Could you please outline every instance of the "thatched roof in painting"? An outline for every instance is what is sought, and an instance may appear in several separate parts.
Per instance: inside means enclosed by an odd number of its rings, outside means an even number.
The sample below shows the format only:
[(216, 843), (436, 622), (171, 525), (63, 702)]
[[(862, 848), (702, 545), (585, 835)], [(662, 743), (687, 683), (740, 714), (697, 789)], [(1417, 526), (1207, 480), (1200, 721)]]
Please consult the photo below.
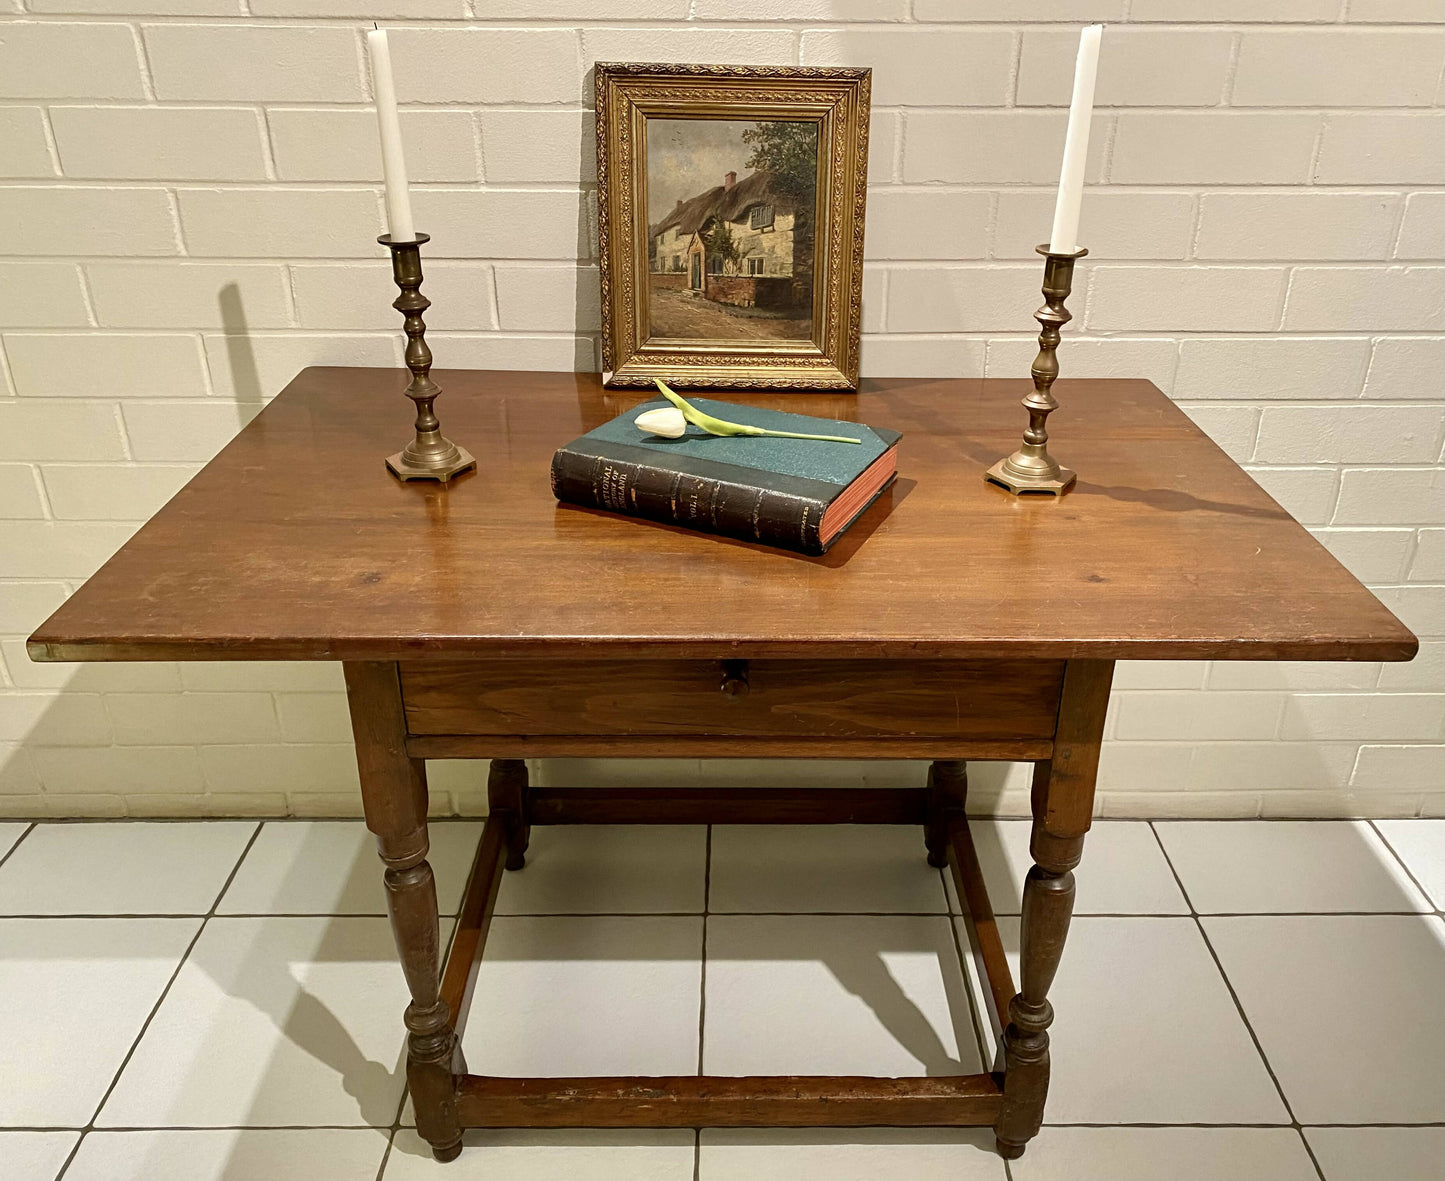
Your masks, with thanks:
[(698, 231), (713, 217), (738, 222), (752, 206), (762, 203), (773, 205), (778, 212), (787, 213), (792, 211), (792, 200), (778, 191), (769, 172), (759, 171), (751, 174), (728, 189), (721, 184), (683, 202), (650, 229), (650, 233), (655, 236), (675, 227), (686, 236)]

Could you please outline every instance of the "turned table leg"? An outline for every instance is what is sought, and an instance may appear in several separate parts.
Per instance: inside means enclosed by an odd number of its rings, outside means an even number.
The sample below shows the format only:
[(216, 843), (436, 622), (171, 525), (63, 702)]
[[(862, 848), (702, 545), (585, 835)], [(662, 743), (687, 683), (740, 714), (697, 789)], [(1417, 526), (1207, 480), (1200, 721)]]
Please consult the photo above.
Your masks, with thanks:
[(1031, 803), (1033, 826), (1030, 849), (1034, 864), (1027, 875), (1022, 897), (1020, 991), (1010, 1002), (1004, 1040), (1005, 1062), (1004, 1103), (995, 1127), (998, 1150), (1006, 1159), (1018, 1158), (1042, 1124), (1050, 1071), (1048, 1030), (1054, 1017), (1047, 995), (1059, 965), (1071, 917), (1075, 890), (1072, 871), (1081, 859), (1084, 836), (1091, 823), (1095, 782), (1113, 665), (1111, 661), (1070, 661), (1066, 668), (1052, 759), (1035, 764)]
[(521, 759), (492, 759), (488, 779), (489, 813), (504, 819), (507, 854), (505, 865), (506, 870), (518, 870), (523, 868), (530, 837), (530, 826), (527, 822), (527, 802), (528, 774), (525, 761)]
[(440, 998), (440, 947), (437, 897), (433, 873), (428, 861), (427, 794), (424, 761), (408, 757), (405, 748), (406, 731), (397, 666), (389, 662), (347, 662), (344, 667), (367, 826), (375, 835), (383, 864), (389, 916), (401, 964), (412, 999), (403, 1016), (408, 1033), (407, 1076), (415, 1108), (418, 1134), (429, 1143), (439, 1161), (453, 1160), (461, 1151), (462, 1133), (458, 1120), (453, 1066), (456, 1040), (447, 1004)]
[(925, 824), (925, 842), (928, 865), (942, 869), (948, 865), (948, 823), (950, 812), (964, 813), (968, 788), (966, 764), (963, 760), (937, 760), (932, 763), (927, 778), (927, 814)]

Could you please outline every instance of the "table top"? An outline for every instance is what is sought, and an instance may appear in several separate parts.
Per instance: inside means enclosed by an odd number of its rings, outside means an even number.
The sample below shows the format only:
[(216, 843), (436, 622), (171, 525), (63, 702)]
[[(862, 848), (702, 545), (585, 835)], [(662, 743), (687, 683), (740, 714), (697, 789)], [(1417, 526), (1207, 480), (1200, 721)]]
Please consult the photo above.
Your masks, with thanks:
[(477, 455), (479, 469), (447, 485), (397, 482), (382, 462), (411, 435), (404, 373), (386, 369), (312, 368), (303, 372), (32, 636), (35, 660), (328, 659), (575, 655), (738, 657), (1408, 659), (1417, 647), (1412, 634), (1153, 385), (1143, 380), (1060, 380), (1050, 450), (1080, 477), (1067, 497), (1015, 497), (981, 479), (984, 468), (1019, 445), (1028, 379), (866, 379), (859, 394), (744, 395), (737, 400), (902, 430), (898, 479), (824, 557), (809, 557), (555, 502), (548, 469), (555, 448), (646, 399), (645, 392), (604, 391), (596, 374), (437, 371), (444, 433)]

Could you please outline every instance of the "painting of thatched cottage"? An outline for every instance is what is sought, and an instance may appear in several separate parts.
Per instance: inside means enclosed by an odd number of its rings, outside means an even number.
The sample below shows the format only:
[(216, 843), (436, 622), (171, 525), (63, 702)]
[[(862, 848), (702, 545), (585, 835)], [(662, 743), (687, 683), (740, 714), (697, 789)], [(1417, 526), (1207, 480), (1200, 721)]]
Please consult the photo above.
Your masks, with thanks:
[[(815, 222), (816, 125), (808, 123), (740, 123), (718, 120), (649, 120), (648, 269), (652, 336), (691, 339), (806, 339), (812, 336), (813, 230)], [(700, 168), (721, 163), (735, 165), (701, 177)], [(749, 170), (740, 177), (738, 165)]]

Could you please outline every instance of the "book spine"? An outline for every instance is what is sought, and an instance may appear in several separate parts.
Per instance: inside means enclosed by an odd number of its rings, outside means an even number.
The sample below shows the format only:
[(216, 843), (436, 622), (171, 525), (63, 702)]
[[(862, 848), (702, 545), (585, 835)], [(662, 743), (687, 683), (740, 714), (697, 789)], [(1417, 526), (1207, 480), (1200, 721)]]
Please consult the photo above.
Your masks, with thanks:
[(814, 555), (823, 553), (818, 528), (826, 505), (819, 501), (787, 495), (761, 487), (684, 474), (655, 466), (578, 453), (564, 448), (554, 455), (551, 471), (552, 494), (559, 500)]

